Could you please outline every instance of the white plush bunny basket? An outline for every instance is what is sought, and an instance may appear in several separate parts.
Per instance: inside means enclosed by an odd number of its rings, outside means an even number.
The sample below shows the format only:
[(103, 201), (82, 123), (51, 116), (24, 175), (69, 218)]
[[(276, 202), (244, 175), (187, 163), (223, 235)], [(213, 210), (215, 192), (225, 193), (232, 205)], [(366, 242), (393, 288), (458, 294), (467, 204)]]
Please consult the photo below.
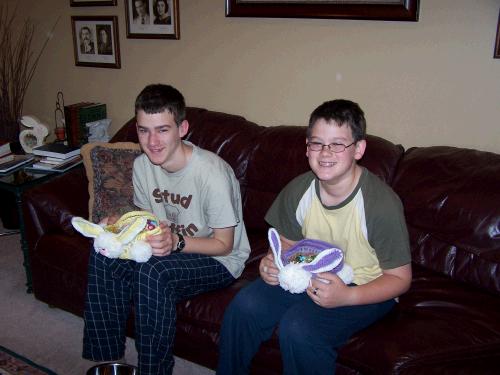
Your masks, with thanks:
[(108, 225), (99, 225), (88, 221), (80, 217), (73, 217), (71, 223), (76, 230), (87, 237), (94, 238), (94, 247), (95, 251), (109, 258), (116, 258), (134, 260), (137, 262), (147, 262), (152, 255), (152, 248), (146, 241), (147, 236), (159, 234), (161, 231), (158, 218), (150, 213), (145, 211), (131, 211), (120, 217), (114, 224)]
[(311, 277), (315, 274), (325, 272), (332, 272), (338, 276), (347, 284), (351, 283), (353, 279), (353, 271), (351, 267), (344, 263), (344, 256), (342, 250), (328, 243), (319, 240), (305, 239), (298, 242), (283, 254), (282, 252), (281, 243), (278, 232), (274, 228), (270, 228), (268, 232), (269, 243), (274, 255), (275, 263), (279, 271), (278, 277), (280, 285), (283, 289), (293, 293), (303, 293), (310, 284)]

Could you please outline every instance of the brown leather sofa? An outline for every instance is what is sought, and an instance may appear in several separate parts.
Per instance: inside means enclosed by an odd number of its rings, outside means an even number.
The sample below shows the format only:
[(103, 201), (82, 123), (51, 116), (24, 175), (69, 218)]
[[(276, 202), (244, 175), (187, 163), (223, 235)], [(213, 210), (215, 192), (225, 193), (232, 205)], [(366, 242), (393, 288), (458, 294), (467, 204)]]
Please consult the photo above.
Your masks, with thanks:
[[(337, 374), (493, 374), (500, 372), (500, 154), (450, 147), (421, 147), (406, 149), (381, 138), (369, 135), (367, 150), (361, 163), (386, 181), (401, 196), (410, 233), (413, 265), (413, 282), (410, 290), (401, 297), (397, 308), (384, 319), (353, 337), (340, 351), (337, 368)], [(179, 304), (175, 355), (211, 368), (216, 367), (218, 334), (225, 307), (239, 289), (258, 276), (257, 266), (267, 247), (266, 224), (262, 218), (277, 194), (288, 181), (308, 168), (305, 152), (305, 127), (287, 126), (263, 127), (247, 121), (243, 117), (189, 107), (188, 118), (191, 125), (187, 138), (202, 147), (217, 153), (232, 165), (240, 182), (244, 205), (244, 218), (253, 249), (243, 276), (229, 288), (205, 294)], [(73, 215), (88, 217), (87, 179), (82, 167), (25, 193), (24, 207), (35, 298), (81, 316), (86, 285), (86, 270), (91, 243), (72, 229), (70, 220)], [(254, 360), (252, 372), (256, 374), (281, 374), (281, 361), (277, 339), (273, 339), (264, 344)], [(114, 136), (112, 141), (137, 141), (133, 118)], [(133, 337), (133, 326), (129, 324), (129, 333)]]

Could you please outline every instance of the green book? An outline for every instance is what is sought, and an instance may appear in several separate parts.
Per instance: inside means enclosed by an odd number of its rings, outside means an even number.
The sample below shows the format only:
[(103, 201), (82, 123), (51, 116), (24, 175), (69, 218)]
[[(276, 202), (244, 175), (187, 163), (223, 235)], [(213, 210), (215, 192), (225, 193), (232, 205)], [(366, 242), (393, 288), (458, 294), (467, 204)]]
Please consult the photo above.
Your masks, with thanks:
[(100, 103), (96, 103), (90, 105), (81, 107), (78, 109), (79, 129), (79, 133), (78, 142), (80, 146), (88, 142), (88, 129), (86, 123), (104, 119), (107, 117), (106, 104)]
[(81, 102), (69, 105), (64, 107), (65, 120), (66, 134), (66, 138), (68, 145), (77, 147), (81, 147), (80, 140), (81, 136), (80, 135), (79, 113), (78, 112), (80, 107), (88, 106), (95, 103), (89, 102)]

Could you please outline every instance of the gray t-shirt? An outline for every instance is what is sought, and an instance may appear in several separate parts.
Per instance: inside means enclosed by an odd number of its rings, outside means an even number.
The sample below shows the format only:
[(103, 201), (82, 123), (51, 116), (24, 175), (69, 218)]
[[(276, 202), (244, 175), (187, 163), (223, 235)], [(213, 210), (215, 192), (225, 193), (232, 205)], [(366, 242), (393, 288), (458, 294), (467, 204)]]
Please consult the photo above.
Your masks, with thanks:
[(239, 184), (230, 165), (214, 153), (200, 148), (187, 141), (182, 142), (193, 147), (193, 153), (187, 165), (181, 170), (171, 173), (160, 167), (151, 163), (145, 153), (135, 159), (133, 170), (134, 204), (143, 209), (152, 212), (161, 220), (167, 222), (173, 232), (181, 232), (184, 236), (197, 237), (213, 237), (213, 228), (235, 227), (233, 250), (228, 256), (214, 256), (215, 259), (222, 263), (235, 278), (240, 276), (250, 252), (250, 247), (243, 220), (241, 196)]

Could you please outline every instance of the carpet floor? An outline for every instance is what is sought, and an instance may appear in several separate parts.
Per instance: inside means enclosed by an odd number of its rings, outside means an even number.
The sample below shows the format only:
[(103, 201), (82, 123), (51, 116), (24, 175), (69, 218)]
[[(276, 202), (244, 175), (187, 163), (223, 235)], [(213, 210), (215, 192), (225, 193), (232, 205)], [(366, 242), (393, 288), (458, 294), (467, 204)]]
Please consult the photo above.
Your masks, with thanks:
[[(26, 294), (26, 283), (19, 235), (0, 236), (0, 301), (0, 345), (44, 367), (49, 368), (59, 375), (84, 375), (88, 369), (96, 364), (81, 357), (83, 328), (83, 322), (81, 318), (59, 309), (51, 308), (46, 304), (35, 299), (33, 294)], [(214, 371), (179, 358), (175, 358), (174, 375), (213, 375)], [(137, 353), (132, 339), (127, 338), (127, 347), (124, 362), (136, 365)], [(0, 234), (5, 230), (0, 224)], [(22, 373), (27, 375), (32, 373)]]
[(0, 347), (0, 375), (57, 375), (52, 371), (37, 364), (24, 357), (1, 346)]

